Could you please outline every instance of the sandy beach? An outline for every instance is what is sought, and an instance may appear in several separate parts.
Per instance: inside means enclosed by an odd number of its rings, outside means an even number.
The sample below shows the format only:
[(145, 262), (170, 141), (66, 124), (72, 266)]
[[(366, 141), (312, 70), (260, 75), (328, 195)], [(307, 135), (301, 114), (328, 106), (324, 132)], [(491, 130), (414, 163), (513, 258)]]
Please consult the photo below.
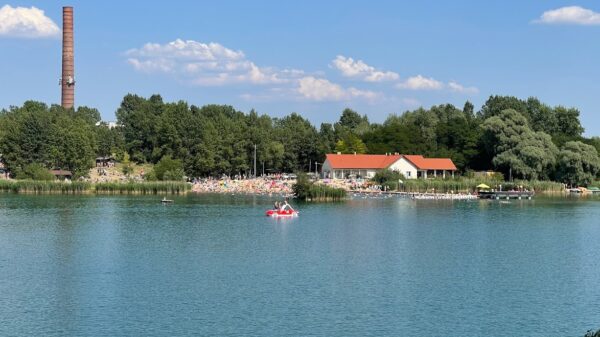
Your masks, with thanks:
[(296, 180), (287, 180), (264, 178), (257, 178), (255, 179), (199, 179), (193, 183), (192, 191), (198, 193), (211, 193), (236, 194), (276, 195), (287, 196), (292, 196), (292, 187)]

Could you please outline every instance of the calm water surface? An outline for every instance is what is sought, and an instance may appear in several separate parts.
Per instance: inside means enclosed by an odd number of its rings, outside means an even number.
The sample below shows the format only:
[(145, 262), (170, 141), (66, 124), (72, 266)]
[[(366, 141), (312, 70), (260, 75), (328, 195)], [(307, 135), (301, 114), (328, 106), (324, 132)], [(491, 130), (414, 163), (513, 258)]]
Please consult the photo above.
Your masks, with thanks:
[(239, 336), (582, 336), (588, 329), (600, 327), (600, 200), (541, 199), (503, 204), (496, 202), (439, 202), (392, 199), (380, 200), (354, 200), (339, 204), (301, 205), (301, 217), (279, 221), (262, 216), (274, 200), (265, 197), (193, 196), (175, 198), (174, 205), (160, 205), (160, 197), (28, 196), (1, 194), (0, 199), (0, 336), (173, 336), (194, 335)]

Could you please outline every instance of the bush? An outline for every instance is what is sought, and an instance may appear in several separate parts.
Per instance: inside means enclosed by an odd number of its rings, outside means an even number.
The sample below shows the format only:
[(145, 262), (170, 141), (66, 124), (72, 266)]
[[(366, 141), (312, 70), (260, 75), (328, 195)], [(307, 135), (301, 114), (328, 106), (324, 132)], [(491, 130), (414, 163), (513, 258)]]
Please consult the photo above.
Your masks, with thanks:
[[(153, 170), (155, 175), (158, 180), (170, 180), (168, 178), (176, 177), (180, 173), (184, 172), (183, 167), (182, 161), (177, 159), (172, 159), (171, 156), (163, 156), (158, 163), (154, 166)], [(184, 174), (181, 174), (180, 178), (174, 180), (182, 180)], [(170, 172), (168, 171), (172, 172), (165, 177), (165, 173)]]
[(184, 180), (185, 173), (184, 173), (183, 169), (176, 169), (174, 170), (170, 170), (165, 172), (163, 176), (163, 180), (166, 181), (180, 181)]
[(387, 182), (394, 182), (398, 183), (398, 180), (405, 180), (405, 177), (401, 173), (387, 169), (383, 170), (381, 170), (377, 172), (373, 178), (371, 180), (380, 184), (383, 184)]
[(144, 180), (149, 181), (157, 181), (158, 179), (154, 170), (150, 170), (149, 172), (144, 175)]
[(16, 174), (16, 179), (24, 180), (27, 179), (45, 181), (50, 181), (55, 180), (54, 175), (47, 169), (40, 164), (33, 163), (26, 166), (20, 171)]
[(399, 180), (406, 181), (405, 177), (401, 173), (387, 169), (378, 171), (375, 175), (371, 180), (384, 187), (388, 190), (394, 190), (398, 189)]
[(132, 173), (133, 173), (133, 168), (129, 163), (124, 165), (123, 165), (122, 169), (122, 173), (128, 176)]

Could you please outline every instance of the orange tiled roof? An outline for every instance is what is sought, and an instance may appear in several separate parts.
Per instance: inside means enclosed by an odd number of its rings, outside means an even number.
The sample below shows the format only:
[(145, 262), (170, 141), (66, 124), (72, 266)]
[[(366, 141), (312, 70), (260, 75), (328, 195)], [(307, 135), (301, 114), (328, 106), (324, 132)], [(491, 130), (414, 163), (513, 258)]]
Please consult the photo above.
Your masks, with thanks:
[(332, 168), (337, 169), (383, 169), (387, 168), (399, 159), (400, 159), (401, 155), (372, 155), (356, 154), (358, 155), (350, 154), (327, 154), (326, 158), (329, 162)]
[(422, 170), (458, 170), (454, 164), (450, 158), (425, 158), (420, 155), (404, 155), (405, 158), (419, 169)]
[(450, 158), (425, 158), (421, 155), (390, 155), (338, 154), (327, 154), (326, 157), (333, 169), (386, 169), (402, 157), (406, 158), (411, 163), (418, 169), (423, 170), (458, 170)]

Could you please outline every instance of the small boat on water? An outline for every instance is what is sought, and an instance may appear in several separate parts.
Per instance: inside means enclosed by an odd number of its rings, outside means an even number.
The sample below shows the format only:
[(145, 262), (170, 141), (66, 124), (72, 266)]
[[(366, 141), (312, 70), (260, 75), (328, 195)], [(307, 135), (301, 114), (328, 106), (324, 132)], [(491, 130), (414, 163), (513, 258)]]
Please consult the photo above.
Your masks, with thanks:
[(266, 211), (266, 216), (271, 217), (296, 217), (298, 216), (298, 212), (292, 209), (280, 210), (276, 210), (272, 209)]
[(166, 199), (166, 197), (164, 197), (161, 201), (161, 203), (165, 204), (172, 203), (173, 203), (173, 200)]

